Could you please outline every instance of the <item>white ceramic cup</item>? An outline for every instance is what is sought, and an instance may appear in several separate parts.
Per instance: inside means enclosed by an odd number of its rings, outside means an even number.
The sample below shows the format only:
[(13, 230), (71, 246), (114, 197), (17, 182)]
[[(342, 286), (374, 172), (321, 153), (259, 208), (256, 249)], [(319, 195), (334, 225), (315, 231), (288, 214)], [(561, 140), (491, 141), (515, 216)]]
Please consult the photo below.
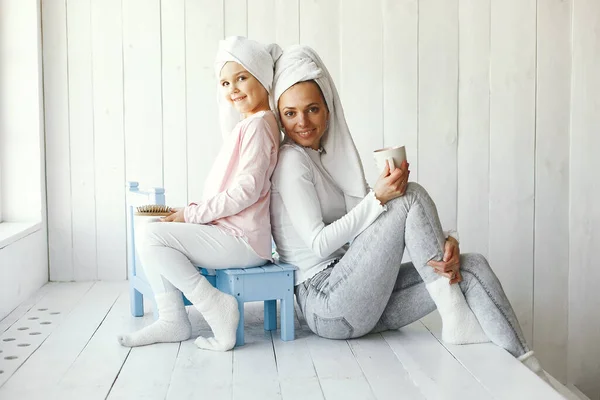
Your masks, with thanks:
[(395, 171), (395, 168), (400, 167), (401, 163), (406, 159), (406, 153), (405, 146), (395, 146), (393, 147), (384, 148), (373, 151), (373, 153), (376, 164), (380, 172), (384, 170), (386, 163), (388, 164), (391, 172)]

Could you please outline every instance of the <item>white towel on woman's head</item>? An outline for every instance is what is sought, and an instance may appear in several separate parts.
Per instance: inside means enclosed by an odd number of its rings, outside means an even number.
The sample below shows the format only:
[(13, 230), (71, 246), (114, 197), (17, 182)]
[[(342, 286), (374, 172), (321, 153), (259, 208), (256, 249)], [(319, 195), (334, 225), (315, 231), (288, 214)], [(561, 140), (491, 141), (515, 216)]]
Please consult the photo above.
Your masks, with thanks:
[(339, 96), (334, 83), (326, 67), (315, 51), (310, 46), (296, 45), (285, 50), (275, 65), (275, 73), (273, 85), (273, 103), (276, 109), (280, 96), (290, 87), (297, 83), (312, 80), (318, 84), (325, 98), (329, 112), (328, 128), (321, 140), (321, 145), (325, 151), (321, 156), (321, 160), (324, 167), (344, 193), (347, 211), (353, 208), (368, 192), (368, 188), (361, 160), (348, 128)]
[[(264, 45), (256, 41), (239, 36), (231, 36), (219, 42), (219, 46), (215, 61), (215, 72), (218, 82), (221, 70), (226, 63), (232, 61), (241, 65), (260, 82), (270, 95), (272, 89), (274, 70), (274, 64), (282, 53), (282, 50), (279, 45), (275, 44)], [(242, 117), (233, 106), (224, 99), (219, 88), (217, 94), (221, 127), (223, 135), (228, 135), (236, 124)]]

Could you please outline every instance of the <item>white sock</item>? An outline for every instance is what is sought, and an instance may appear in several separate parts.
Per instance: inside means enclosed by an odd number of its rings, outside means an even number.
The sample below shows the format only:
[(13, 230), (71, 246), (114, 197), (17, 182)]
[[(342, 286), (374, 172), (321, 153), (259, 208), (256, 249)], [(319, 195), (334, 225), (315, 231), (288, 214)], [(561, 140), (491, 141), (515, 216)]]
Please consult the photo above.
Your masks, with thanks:
[(206, 338), (201, 336), (196, 339), (195, 343), (199, 348), (217, 351), (227, 351), (233, 348), (236, 342), (236, 332), (239, 320), (238, 301), (232, 296), (222, 292), (213, 287), (203, 276), (193, 291), (186, 296), (200, 312), (213, 331), (214, 337)]
[(159, 315), (159, 319), (146, 327), (133, 333), (120, 335), (117, 337), (120, 344), (124, 346), (131, 347), (141, 346), (155, 343), (178, 342), (189, 339), (191, 335), (191, 324), (188, 318), (183, 302), (182, 294), (178, 291), (156, 294), (155, 299)]
[(482, 343), (490, 341), (483, 331), (476, 317), (468, 305), (464, 296), (458, 284), (449, 285), (449, 278), (441, 277), (425, 286), (434, 301), (441, 316), (443, 324), (442, 333), (442, 340), (447, 343), (454, 344), (459, 344)]
[(520, 361), (533, 372), (537, 375), (547, 383), (552, 386), (550, 381), (543, 370), (539, 361), (535, 356), (534, 351), (530, 351), (517, 358)]

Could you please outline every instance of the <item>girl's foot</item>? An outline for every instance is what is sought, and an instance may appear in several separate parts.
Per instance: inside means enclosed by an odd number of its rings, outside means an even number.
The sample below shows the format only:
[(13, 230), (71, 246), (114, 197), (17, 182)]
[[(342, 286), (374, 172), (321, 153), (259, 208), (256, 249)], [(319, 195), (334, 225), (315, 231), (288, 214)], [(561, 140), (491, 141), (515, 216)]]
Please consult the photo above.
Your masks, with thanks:
[(236, 332), (240, 316), (238, 308), (238, 301), (232, 296), (222, 292), (213, 287), (207, 280), (202, 278), (192, 292), (186, 295), (203, 316), (213, 332), (214, 336), (209, 338), (202, 337), (198, 337), (195, 343), (199, 348), (217, 351), (227, 351), (233, 348), (236, 342)]
[(145, 328), (132, 333), (118, 335), (117, 339), (121, 345), (128, 347), (136, 347), (155, 343), (174, 342), (179, 342), (189, 339), (191, 335), (191, 324), (189, 320), (184, 306), (181, 292), (170, 292), (156, 295), (155, 298), (159, 315), (159, 319)]

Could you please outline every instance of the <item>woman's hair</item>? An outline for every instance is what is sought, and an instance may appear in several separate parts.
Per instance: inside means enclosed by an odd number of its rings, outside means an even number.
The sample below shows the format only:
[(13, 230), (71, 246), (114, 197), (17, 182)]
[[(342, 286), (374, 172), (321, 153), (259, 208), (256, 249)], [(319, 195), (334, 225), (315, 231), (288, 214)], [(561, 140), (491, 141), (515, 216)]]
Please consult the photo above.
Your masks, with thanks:
[(297, 85), (301, 83), (312, 83), (318, 88), (319, 92), (324, 104), (325, 104), (327, 111), (330, 112), (329, 107), (326, 100), (323, 92), (321, 88), (317, 82), (313, 79), (310, 80), (302, 81), (300, 81), (295, 83), (294, 85), (290, 86), (290, 88)]

